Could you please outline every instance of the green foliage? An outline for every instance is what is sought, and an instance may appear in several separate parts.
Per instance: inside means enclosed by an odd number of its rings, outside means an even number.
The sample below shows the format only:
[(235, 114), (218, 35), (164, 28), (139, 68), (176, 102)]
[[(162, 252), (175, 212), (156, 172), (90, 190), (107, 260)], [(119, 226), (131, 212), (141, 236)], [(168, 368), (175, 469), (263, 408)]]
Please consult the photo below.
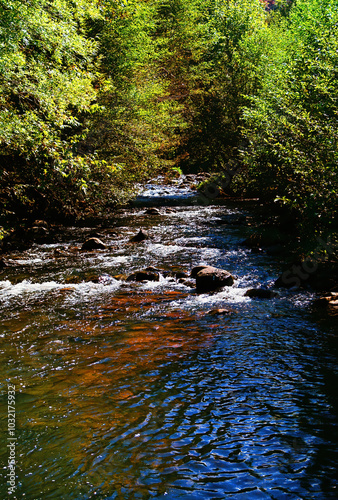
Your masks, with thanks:
[(334, 222), (337, 191), (337, 103), (338, 81), (337, 74), (338, 52), (338, 7), (328, 0), (299, 0), (291, 12), (288, 21), (271, 27), (276, 42), (271, 53), (271, 69), (265, 75), (262, 90), (258, 96), (252, 99), (252, 107), (245, 109), (245, 132), (251, 143), (251, 148), (245, 159), (249, 166), (250, 178), (256, 191), (260, 196), (287, 204), (299, 214), (306, 230), (311, 226), (311, 233), (324, 227), (330, 227)]
[[(264, 9), (259, 1), (243, 0), (239, 2), (231, 1), (210, 2), (206, 5), (199, 3), (199, 18), (193, 17), (188, 48), (191, 52), (190, 64), (185, 76), (189, 95), (186, 101), (186, 118), (188, 125), (183, 141), (181, 152), (187, 163), (209, 169), (222, 167), (231, 159), (238, 158), (238, 151), (243, 142), (240, 126), (241, 108), (247, 102), (245, 95), (254, 93), (259, 84), (261, 74), (265, 66), (260, 64), (264, 55), (266, 43), (265, 36), (266, 26)], [(206, 20), (205, 16), (205, 8), (210, 11)]]
[[(77, 193), (81, 191), (83, 183), (82, 178), (78, 171), (83, 168), (83, 161), (76, 153), (76, 143), (83, 132), (82, 115), (89, 113), (96, 94), (93, 84), (95, 70), (93, 63), (97, 53), (97, 42), (87, 37), (85, 25), (88, 18), (101, 16), (94, 2), (81, 0), (74, 3), (68, 0), (33, 0), (29, 2), (13, 0), (1, 4), (0, 41), (0, 165), (2, 172), (3, 190), (14, 188), (17, 184), (26, 185), (41, 193), (46, 193), (50, 188), (57, 198), (57, 185), (62, 190), (64, 178), (76, 180), (71, 187), (76, 205)], [(74, 170), (74, 174), (70, 175), (69, 170)], [(68, 202), (70, 193), (68, 188)], [(64, 201), (60, 195), (60, 202)]]
[(161, 37), (158, 34), (157, 11), (156, 2), (130, 2), (122, 4), (107, 0), (104, 5), (106, 16), (100, 31), (102, 62), (100, 69), (104, 76), (98, 97), (100, 108), (94, 119), (88, 139), (89, 143), (107, 163), (120, 165), (126, 182), (130, 184), (155, 174), (160, 170), (170, 168), (171, 164), (170, 157), (175, 147), (177, 134), (176, 130), (182, 121), (177, 103), (164, 97), (167, 91), (167, 84), (162, 77), (160, 62), (164, 49)]

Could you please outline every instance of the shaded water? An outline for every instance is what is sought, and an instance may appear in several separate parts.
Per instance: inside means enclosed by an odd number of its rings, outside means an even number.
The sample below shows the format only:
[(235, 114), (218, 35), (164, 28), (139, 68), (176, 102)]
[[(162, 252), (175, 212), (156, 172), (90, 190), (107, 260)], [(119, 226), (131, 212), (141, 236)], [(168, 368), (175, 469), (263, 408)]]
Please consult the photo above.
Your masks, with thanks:
[[(23, 253), (11, 256), (13, 266), (4, 270), (0, 280), (1, 424), (2, 437), (0, 498), (7, 498), (7, 383), (16, 385), (16, 420), (17, 498), (40, 499), (228, 499), (337, 499), (337, 334), (333, 321), (322, 321), (312, 313), (309, 304), (313, 297), (310, 292), (280, 291), (280, 297), (272, 300), (252, 300), (243, 295), (252, 286), (271, 285), (281, 269), (272, 257), (253, 253), (241, 245), (255, 217), (249, 207), (232, 205), (199, 207), (190, 200), (188, 191), (149, 188), (136, 207), (118, 212), (110, 227), (100, 231), (109, 249), (92, 252), (77, 252), (73, 247), (80, 246), (91, 228), (70, 228), (61, 244), (36, 246)], [(200, 294), (169, 276), (162, 276), (159, 282), (134, 283), (119, 281), (113, 277), (152, 265), (168, 270), (188, 270), (200, 263), (214, 265), (228, 270), (236, 276), (235, 285), (215, 294)], [(163, 207), (160, 216), (145, 215), (143, 206), (157, 202), (178, 206), (174, 210)], [(148, 229), (152, 239), (135, 245), (128, 240), (141, 227)], [(207, 312), (216, 308), (232, 309), (229, 315), (211, 315)]]

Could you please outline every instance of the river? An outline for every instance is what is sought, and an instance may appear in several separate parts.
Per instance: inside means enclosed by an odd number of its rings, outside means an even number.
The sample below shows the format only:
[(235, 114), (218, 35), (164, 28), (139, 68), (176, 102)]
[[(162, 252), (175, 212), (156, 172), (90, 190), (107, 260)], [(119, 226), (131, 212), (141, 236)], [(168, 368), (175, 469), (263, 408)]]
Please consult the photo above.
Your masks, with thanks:
[[(66, 228), (59, 243), (34, 246), (28, 250), (10, 255), (12, 265), (2, 271), (0, 284), (1, 426), (2, 439), (0, 497), (36, 500), (77, 499), (101, 499), (264, 500), (333, 499), (338, 498), (336, 472), (338, 460), (337, 437), (337, 333), (335, 321), (317, 315), (310, 309), (314, 294), (309, 290), (279, 290), (279, 297), (269, 300), (245, 297), (247, 288), (272, 285), (282, 270), (278, 258), (249, 250), (242, 243), (252, 230), (258, 216), (252, 203), (224, 201), (216, 204), (199, 205), (189, 190), (180, 186), (154, 186), (147, 187), (134, 206), (118, 210), (107, 225), (95, 230), (109, 248), (90, 252), (77, 251), (94, 228)], [(197, 264), (209, 264), (230, 271), (235, 277), (235, 284), (216, 293), (200, 294), (172, 276), (174, 271), (189, 271)], [(8, 438), (7, 385), (15, 386), (15, 429), (16, 491), (8, 497)], [(127, 275), (148, 265), (163, 269), (159, 281), (135, 283), (113, 278), (121, 273)], [(129, 240), (141, 228), (149, 232), (150, 239), (133, 245)], [(160, 215), (145, 214), (145, 206), (158, 205)], [(227, 308), (228, 314), (209, 314), (217, 308)]]

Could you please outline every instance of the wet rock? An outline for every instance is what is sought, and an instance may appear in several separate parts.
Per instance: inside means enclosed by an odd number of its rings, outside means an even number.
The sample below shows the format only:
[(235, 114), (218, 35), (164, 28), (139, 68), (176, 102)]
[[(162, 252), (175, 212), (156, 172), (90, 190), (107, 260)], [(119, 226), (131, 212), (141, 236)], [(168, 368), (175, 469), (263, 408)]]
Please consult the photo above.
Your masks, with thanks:
[(149, 239), (149, 237), (148, 233), (147, 233), (141, 229), (140, 229), (139, 233), (138, 233), (130, 239), (130, 242), (141, 242), (145, 240)]
[(113, 278), (116, 280), (121, 281), (125, 281), (127, 278), (128, 277), (124, 274), (116, 274), (118, 275), (114, 275)]
[(220, 308), (216, 308), (218, 309), (213, 309), (207, 312), (206, 314), (209, 315), (231, 315), (234, 311), (230, 309)]
[(33, 241), (31, 242), (40, 243), (47, 243), (51, 241), (50, 234), (47, 228), (43, 226), (34, 226), (32, 227), (27, 229), (26, 234), (27, 239)]
[(127, 277), (126, 281), (134, 281), (138, 282), (145, 281), (159, 281), (160, 277), (159, 271), (158, 273), (157, 270), (149, 270), (149, 268), (143, 270), (137, 271), (133, 273)]
[(161, 212), (156, 208), (148, 208), (145, 212), (145, 214), (150, 215), (161, 215)]
[(331, 294), (326, 296), (321, 297), (317, 299), (313, 302), (313, 306), (315, 310), (320, 311), (324, 313), (329, 316), (338, 316), (338, 293), (336, 292), (331, 292)]
[(175, 274), (176, 279), (187, 278), (188, 278), (188, 273), (187, 273), (184, 271), (177, 271)]
[(87, 250), (89, 251), (97, 249), (105, 249), (106, 247), (106, 245), (99, 239), (95, 237), (94, 237), (87, 239), (83, 244), (80, 250)]
[(225, 286), (230, 286), (234, 283), (234, 279), (232, 275), (228, 272), (224, 270), (209, 266), (204, 268), (197, 272), (196, 279), (196, 289), (198, 293), (203, 293), (215, 291), (224, 287)]
[(268, 289), (262, 288), (258, 288), (256, 289), (251, 289), (247, 290), (245, 294), (243, 295), (252, 298), (260, 298), (269, 299), (280, 296), (277, 292)]
[(327, 308), (330, 304), (330, 306), (333, 305), (334, 307), (338, 307), (334, 304), (338, 303), (338, 293), (334, 292), (331, 292), (331, 294), (327, 296), (325, 296), (315, 299), (313, 303), (313, 307), (318, 308)]
[(166, 272), (163, 269), (157, 268), (153, 266), (147, 266), (149, 267), (145, 268), (145, 271), (149, 272), (162, 273), (162, 274)]
[(178, 278), (178, 283), (182, 284), (190, 288), (195, 288), (195, 281), (184, 278), (180, 278), (179, 280)]
[(195, 266), (191, 271), (190, 277), (195, 279), (198, 273), (198, 272), (209, 267), (208, 265), (198, 265), (200, 266)]
[(33, 226), (27, 230), (27, 234), (32, 237), (35, 238), (44, 237), (48, 235), (48, 229), (42, 226)]

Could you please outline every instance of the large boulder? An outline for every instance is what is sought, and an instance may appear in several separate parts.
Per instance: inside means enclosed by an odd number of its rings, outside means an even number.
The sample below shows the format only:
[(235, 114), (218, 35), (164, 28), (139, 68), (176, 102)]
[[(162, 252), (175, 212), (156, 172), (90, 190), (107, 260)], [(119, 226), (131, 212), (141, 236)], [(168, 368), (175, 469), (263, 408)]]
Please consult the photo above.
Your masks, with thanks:
[(95, 237), (93, 237), (88, 239), (83, 243), (83, 244), (81, 248), (83, 250), (87, 250), (89, 251), (97, 249), (105, 249), (106, 247), (106, 245), (99, 239)]
[(196, 275), (196, 291), (199, 293), (203, 293), (215, 291), (220, 289), (226, 286), (230, 286), (234, 283), (234, 279), (232, 275), (227, 271), (210, 266), (207, 266), (198, 271)]

